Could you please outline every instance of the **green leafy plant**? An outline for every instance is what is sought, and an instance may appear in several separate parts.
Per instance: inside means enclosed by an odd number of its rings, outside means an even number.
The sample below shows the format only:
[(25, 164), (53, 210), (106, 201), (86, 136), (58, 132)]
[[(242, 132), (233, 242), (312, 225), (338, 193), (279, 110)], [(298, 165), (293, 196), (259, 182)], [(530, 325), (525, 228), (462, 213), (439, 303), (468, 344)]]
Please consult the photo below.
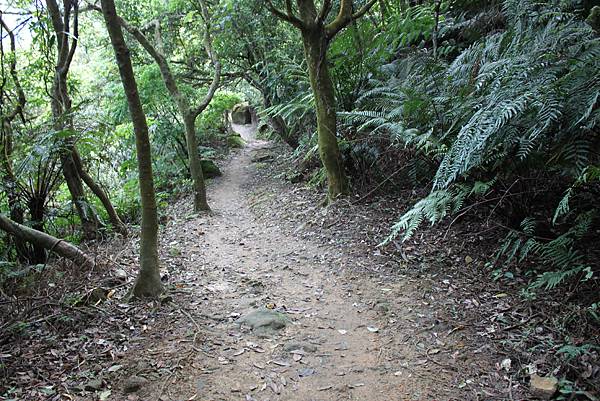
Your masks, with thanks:
[[(554, 235), (549, 237), (538, 235), (540, 216), (523, 219), (520, 229), (513, 228), (498, 253), (508, 261), (521, 260), (534, 255), (555, 269), (540, 273), (533, 288), (552, 288), (571, 279), (591, 280), (593, 273), (576, 247), (595, 224), (597, 213), (586, 192), (598, 181), (597, 156), (593, 149), (598, 140), (600, 81), (600, 40), (590, 27), (576, 14), (551, 3), (506, 1), (502, 2), (501, 14), (505, 20), (505, 29), (481, 37), (457, 54), (436, 58), (419, 51), (382, 68), (383, 79), (372, 80), (370, 90), (365, 91), (359, 100), (360, 108), (342, 115), (345, 121), (360, 130), (370, 130), (373, 135), (387, 134), (397, 146), (406, 148), (437, 165), (429, 195), (419, 201), (393, 225), (388, 242), (399, 236), (407, 241), (423, 222), (438, 223), (451, 215), (463, 214), (474, 201), (486, 203), (496, 199), (495, 212), (516, 195), (511, 190), (523, 175), (537, 177), (559, 176), (567, 185), (562, 199), (557, 205), (552, 216)], [(464, 17), (440, 20), (440, 40), (461, 25)]]

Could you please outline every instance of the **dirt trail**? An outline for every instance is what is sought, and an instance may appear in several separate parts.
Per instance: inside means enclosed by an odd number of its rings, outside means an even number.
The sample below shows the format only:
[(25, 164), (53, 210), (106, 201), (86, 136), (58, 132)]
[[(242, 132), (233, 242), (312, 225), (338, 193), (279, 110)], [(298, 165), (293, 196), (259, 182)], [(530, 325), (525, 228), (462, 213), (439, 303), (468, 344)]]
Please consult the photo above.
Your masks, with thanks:
[[(392, 340), (379, 329), (387, 324), (371, 305), (363, 303), (356, 288), (374, 292), (369, 283), (350, 283), (338, 273), (340, 266), (351, 262), (350, 257), (326, 246), (284, 234), (271, 222), (258, 220), (252, 213), (247, 183), (254, 165), (251, 159), (270, 145), (253, 139), (253, 128), (236, 126), (236, 130), (248, 141), (248, 146), (230, 160), (221, 177), (210, 188), (211, 215), (176, 216), (167, 228), (166, 237), (171, 257), (172, 282), (176, 282), (175, 300), (182, 313), (173, 313), (170, 328), (154, 335), (154, 340), (142, 343), (133, 354), (154, 355), (151, 366), (169, 369), (139, 393), (124, 399), (157, 400), (389, 400), (421, 399), (421, 391), (430, 384), (409, 375), (403, 375), (384, 363), (383, 350)], [(280, 311), (289, 321), (285, 328), (261, 336), (235, 322), (255, 310)], [(150, 367), (138, 361), (137, 372), (146, 373)], [(412, 358), (409, 353), (399, 358)]]

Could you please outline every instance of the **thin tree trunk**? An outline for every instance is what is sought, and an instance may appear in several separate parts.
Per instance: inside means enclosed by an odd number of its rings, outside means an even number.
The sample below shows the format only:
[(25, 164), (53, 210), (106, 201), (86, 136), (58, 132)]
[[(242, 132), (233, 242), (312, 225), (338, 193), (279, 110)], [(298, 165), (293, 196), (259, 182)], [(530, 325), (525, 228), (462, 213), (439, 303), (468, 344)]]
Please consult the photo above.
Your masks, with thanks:
[[(4, 121), (2, 131), (0, 147), (0, 158), (2, 166), (2, 182), (6, 195), (10, 216), (11, 219), (17, 223), (24, 224), (24, 209), (18, 191), (18, 184), (12, 168), (12, 128), (9, 122)], [(28, 262), (31, 256), (28, 248), (22, 239), (17, 237), (13, 237), (17, 258), (20, 262)]]
[(74, 149), (73, 154), (73, 159), (79, 174), (85, 183), (98, 198), (102, 203), (109, 217), (110, 222), (116, 231), (123, 235), (127, 235), (127, 228), (118, 215), (105, 191), (96, 183), (83, 167), (81, 159), (77, 149)]
[(189, 166), (190, 173), (192, 178), (194, 189), (194, 210), (197, 212), (210, 210), (208, 203), (205, 183), (198, 148), (195, 126), (196, 117), (191, 114), (188, 110), (183, 116), (184, 126), (185, 131)]
[[(44, 219), (46, 212), (45, 210), (46, 206), (46, 201), (45, 197), (35, 196), (38, 194), (34, 194), (28, 201), (28, 206), (31, 219), (30, 223), (33, 230), (40, 232), (44, 232)], [(33, 243), (33, 250), (30, 262), (36, 264), (40, 264), (45, 262), (47, 256), (45, 247), (38, 243)]]
[(337, 128), (336, 105), (333, 85), (329, 73), (326, 56), (327, 44), (322, 27), (302, 30), (303, 41), (306, 59), (308, 63), (309, 77), (315, 100), (317, 119), (318, 143), (320, 157), (327, 172), (328, 182), (328, 196), (330, 200), (349, 193), (348, 183), (339, 149), (336, 132)]
[(140, 241), (140, 270), (131, 294), (135, 297), (156, 297), (164, 291), (159, 272), (158, 247), (158, 218), (153, 179), (152, 167), (151, 150), (147, 124), (139, 96), (128, 48), (125, 43), (113, 0), (101, 0), (102, 11), (114, 51), (134, 128), (137, 153), (138, 167), (142, 212), (142, 217)]
[(83, 236), (85, 240), (95, 239), (99, 225), (99, 221), (95, 213), (86, 199), (82, 181), (75, 165), (71, 152), (63, 150), (60, 155), (61, 165), (63, 175), (82, 225)]
[(52, 236), (41, 231), (36, 230), (15, 222), (10, 219), (3, 214), (0, 214), (0, 229), (19, 239), (32, 243), (35, 246), (49, 251), (54, 252), (60, 256), (68, 259), (80, 266), (89, 267), (93, 266), (93, 261), (83, 251), (71, 244), (65, 241)]

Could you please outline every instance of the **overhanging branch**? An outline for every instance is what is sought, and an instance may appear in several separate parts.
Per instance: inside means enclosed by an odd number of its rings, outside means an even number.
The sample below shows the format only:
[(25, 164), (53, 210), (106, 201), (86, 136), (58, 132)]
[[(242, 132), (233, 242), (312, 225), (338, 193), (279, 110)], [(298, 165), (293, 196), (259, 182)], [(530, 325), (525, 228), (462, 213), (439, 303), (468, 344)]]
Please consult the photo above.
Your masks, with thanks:
[(336, 17), (331, 23), (327, 24), (325, 28), (328, 39), (332, 38), (340, 31), (350, 24), (354, 20), (358, 19), (368, 12), (378, 0), (370, 0), (362, 7), (357, 11), (353, 13), (353, 0), (341, 0), (340, 9), (338, 14)]

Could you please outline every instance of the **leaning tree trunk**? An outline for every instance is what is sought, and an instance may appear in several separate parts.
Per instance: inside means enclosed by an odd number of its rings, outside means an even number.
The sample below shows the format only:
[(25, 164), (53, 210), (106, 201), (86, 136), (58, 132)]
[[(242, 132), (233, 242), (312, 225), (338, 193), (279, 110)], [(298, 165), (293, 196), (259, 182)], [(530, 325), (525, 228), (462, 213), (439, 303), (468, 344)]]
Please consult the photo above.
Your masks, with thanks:
[(159, 272), (158, 249), (158, 218), (153, 179), (150, 141), (148, 133), (148, 127), (139, 96), (130, 57), (117, 16), (114, 0), (101, 0), (102, 11), (117, 62), (129, 109), (135, 133), (142, 212), (142, 218), (140, 242), (140, 269), (132, 293), (134, 297), (156, 297), (164, 291)]
[[(293, 149), (296, 149), (299, 145), (298, 139), (289, 128), (282, 117), (278, 115), (273, 116), (268, 116), (269, 124), (278, 136)], [(271, 108), (272, 104), (269, 95), (263, 92), (263, 104), (265, 109)]]
[(328, 69), (326, 56), (327, 45), (322, 25), (301, 30), (306, 59), (308, 63), (309, 75), (312, 90), (314, 95), (317, 115), (318, 146), (321, 159), (327, 173), (328, 181), (328, 196), (331, 201), (341, 195), (347, 195), (349, 191), (348, 183), (338, 145), (337, 136), (337, 126), (335, 93)]
[(19, 239), (32, 243), (35, 246), (55, 253), (74, 262), (79, 266), (90, 267), (93, 265), (93, 261), (85, 253), (75, 246), (63, 240), (54, 237), (45, 233), (15, 222), (10, 219), (3, 214), (0, 214), (0, 229)]
[(84, 168), (79, 154), (76, 148), (74, 150), (72, 156), (79, 174), (85, 183), (101, 202), (107, 212), (110, 221), (115, 231), (123, 235), (127, 235), (127, 228), (118, 215), (105, 191), (101, 188), (87, 172)]
[(69, 147), (61, 151), (60, 158), (63, 175), (82, 225), (83, 235), (84, 239), (88, 240), (96, 237), (97, 232), (99, 225), (99, 221), (96, 214), (86, 199), (81, 177), (78, 172), (72, 155), (73, 151), (73, 147)]

